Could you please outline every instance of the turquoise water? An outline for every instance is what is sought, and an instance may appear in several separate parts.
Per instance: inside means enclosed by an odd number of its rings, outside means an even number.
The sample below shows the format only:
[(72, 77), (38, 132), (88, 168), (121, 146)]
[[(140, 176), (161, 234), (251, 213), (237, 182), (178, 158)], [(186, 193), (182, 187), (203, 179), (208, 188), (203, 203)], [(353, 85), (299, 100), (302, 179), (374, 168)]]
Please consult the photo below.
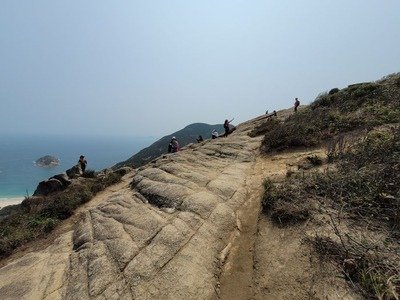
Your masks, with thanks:
[[(88, 138), (82, 137), (0, 137), (0, 198), (22, 197), (28, 195), (32, 195), (38, 183), (52, 176), (63, 172), (77, 163), (80, 155), (85, 155), (88, 162), (87, 169), (102, 170), (128, 158), (143, 148), (154, 142), (154, 138), (101, 137), (92, 137)], [(60, 165), (53, 168), (42, 168), (34, 166), (34, 161), (45, 155), (52, 155), (60, 158)]]

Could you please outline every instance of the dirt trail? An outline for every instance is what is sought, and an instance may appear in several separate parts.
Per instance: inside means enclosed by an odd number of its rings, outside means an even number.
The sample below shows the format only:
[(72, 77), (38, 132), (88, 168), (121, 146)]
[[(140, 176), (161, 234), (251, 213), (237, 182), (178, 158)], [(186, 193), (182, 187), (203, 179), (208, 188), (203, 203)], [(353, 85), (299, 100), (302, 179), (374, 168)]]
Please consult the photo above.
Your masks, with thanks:
[(320, 262), (316, 259), (308, 245), (301, 243), (306, 231), (313, 229), (307, 228), (308, 223), (296, 227), (286, 228), (279, 228), (272, 224), (265, 215), (261, 213), (260, 201), (263, 192), (262, 181), (268, 178), (276, 182), (284, 180), (287, 171), (300, 163), (308, 156), (323, 155), (323, 150), (305, 150), (265, 157), (259, 157), (248, 179), (248, 200), (238, 212), (238, 229), (231, 241), (229, 254), (220, 277), (218, 298), (223, 299), (358, 299), (355, 295), (351, 292), (344, 281), (336, 278), (339, 274), (338, 270), (333, 267), (322, 269)]
[(317, 152), (304, 151), (261, 158), (259, 151), (261, 137), (253, 138), (248, 137), (248, 132), (263, 121), (261, 117), (244, 123), (231, 136), (189, 146), (178, 154), (164, 156), (124, 177), (123, 181), (101, 193), (81, 208), (46, 240), (33, 243), (25, 250), (7, 260), (0, 269), (0, 295), (5, 299), (310, 299), (310, 295), (324, 295), (321, 290), (329, 290), (329, 282), (323, 279), (312, 285), (315, 275), (315, 265), (309, 263), (308, 248), (300, 242), (303, 232), (301, 228), (287, 230), (275, 228), (260, 212), (260, 201), (263, 190), (262, 185), (264, 178), (280, 181), (290, 167), (306, 156)]
[(262, 195), (263, 167), (262, 159), (258, 158), (252, 171), (248, 175), (246, 182), (246, 194), (248, 199), (237, 212), (237, 228), (229, 245), (229, 255), (225, 262), (219, 282), (219, 292), (218, 297), (222, 299), (251, 299), (254, 295), (253, 273), (254, 259), (254, 249), (257, 232), (257, 228), (260, 209), (260, 200)]

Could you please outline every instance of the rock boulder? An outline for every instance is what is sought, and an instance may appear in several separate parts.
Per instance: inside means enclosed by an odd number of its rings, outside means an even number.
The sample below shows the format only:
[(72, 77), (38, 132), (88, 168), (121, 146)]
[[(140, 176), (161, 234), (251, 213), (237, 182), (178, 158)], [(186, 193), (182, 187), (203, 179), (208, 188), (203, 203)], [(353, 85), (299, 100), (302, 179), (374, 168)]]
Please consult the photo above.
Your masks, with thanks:
[(33, 195), (34, 196), (38, 196), (42, 195), (45, 196), (54, 192), (62, 191), (65, 188), (63, 184), (60, 180), (53, 178), (51, 178), (51, 179), (40, 182)]
[(72, 179), (75, 178), (80, 177), (83, 173), (79, 165), (76, 165), (71, 168), (67, 170), (66, 171), (67, 176)]

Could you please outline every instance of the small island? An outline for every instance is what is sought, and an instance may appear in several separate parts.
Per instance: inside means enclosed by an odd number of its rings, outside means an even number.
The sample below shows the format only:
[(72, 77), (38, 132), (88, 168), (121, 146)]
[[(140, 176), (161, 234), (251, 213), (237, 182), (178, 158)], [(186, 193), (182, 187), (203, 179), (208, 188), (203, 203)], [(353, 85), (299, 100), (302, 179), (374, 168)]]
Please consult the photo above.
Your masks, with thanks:
[(49, 155), (47, 155), (40, 158), (35, 161), (35, 165), (39, 167), (51, 168), (52, 167), (58, 166), (60, 162), (59, 158)]

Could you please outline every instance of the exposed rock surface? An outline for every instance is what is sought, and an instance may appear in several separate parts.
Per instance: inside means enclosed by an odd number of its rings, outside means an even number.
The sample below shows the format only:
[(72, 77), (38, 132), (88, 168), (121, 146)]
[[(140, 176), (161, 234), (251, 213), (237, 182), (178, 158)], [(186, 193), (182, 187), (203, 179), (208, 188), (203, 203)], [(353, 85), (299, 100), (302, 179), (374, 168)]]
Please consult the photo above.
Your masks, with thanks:
[(45, 196), (52, 193), (61, 191), (65, 189), (71, 184), (71, 180), (69, 178), (66, 174), (59, 174), (47, 179), (49, 180), (42, 181), (39, 183), (33, 195), (34, 196), (38, 196), (42, 195)]
[[(125, 187), (111, 188), (92, 199), (93, 204), (82, 210), (80, 221), (70, 230), (61, 235), (52, 245), (41, 251), (33, 252), (11, 262), (0, 269), (0, 294), (3, 299), (214, 299), (218, 298), (233, 299), (264, 298), (252, 290), (254, 237), (257, 231), (257, 222), (263, 177), (258, 153), (261, 137), (250, 138), (247, 134), (261, 119), (239, 125), (235, 132), (226, 138), (220, 138), (189, 146), (184, 151), (164, 156), (124, 177)], [(247, 274), (245, 279), (240, 281), (230, 280), (241, 293), (221, 293), (220, 283), (221, 273)], [(245, 251), (246, 258), (242, 263), (231, 259), (239, 250)], [(285, 163), (276, 167), (271, 164), (270, 172), (281, 174), (285, 172)], [(236, 262), (239, 268), (232, 267)]]
[(66, 171), (67, 176), (72, 179), (75, 178), (76, 178), (82, 175), (82, 171), (79, 165), (76, 165), (67, 170)]
[[(56, 298), (77, 299), (105, 299), (192, 298), (209, 298), (214, 295), (220, 264), (220, 256), (236, 226), (236, 210), (247, 200), (246, 177), (253, 166), (260, 143), (260, 138), (249, 138), (246, 133), (249, 128), (245, 125), (227, 138), (217, 139), (201, 145), (193, 145), (181, 152), (161, 158), (139, 170), (133, 178), (132, 187), (116, 192), (96, 207), (84, 212), (74, 231), (61, 236), (56, 244), (41, 252), (25, 256), (0, 270), (0, 294), (9, 298), (52, 299)], [(45, 269), (47, 271), (33, 273), (29, 270)]]
[(59, 180), (54, 178), (50, 178), (49, 180), (41, 181), (35, 191), (33, 195), (33, 196), (46, 195), (47, 195), (54, 192), (61, 191), (65, 188), (64, 187), (63, 183)]

